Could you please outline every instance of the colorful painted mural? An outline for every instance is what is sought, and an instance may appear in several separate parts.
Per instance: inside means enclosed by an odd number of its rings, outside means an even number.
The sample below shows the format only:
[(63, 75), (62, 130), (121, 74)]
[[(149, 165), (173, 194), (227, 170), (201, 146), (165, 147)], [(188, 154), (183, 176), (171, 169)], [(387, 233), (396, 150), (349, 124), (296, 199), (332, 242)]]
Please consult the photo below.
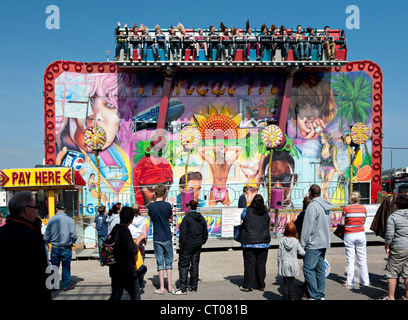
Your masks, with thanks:
[(236, 206), (244, 186), (250, 187), (251, 195), (260, 193), (267, 199), (270, 156), (260, 138), (261, 130), (269, 124), (280, 124), (284, 99), (289, 102), (285, 129), (285, 142), (273, 152), (270, 178), (272, 187), (284, 188), (284, 208), (301, 208), (303, 198), (312, 182), (321, 185), (324, 197), (339, 205), (347, 202), (347, 183), (350, 179), (354, 182), (370, 182), (372, 175), (373, 144), (371, 139), (361, 147), (351, 167), (350, 126), (360, 121), (373, 128), (373, 78), (365, 69), (348, 71), (331, 69), (302, 71), (294, 73), (290, 97), (285, 97), (288, 74), (282, 69), (193, 69), (177, 69), (172, 78), (164, 136), (166, 144), (157, 151), (152, 144), (160, 134), (156, 129), (163, 90), (164, 73), (157, 69), (125, 69), (114, 72), (79, 72), (69, 67), (54, 78), (55, 110), (55, 163), (76, 167), (88, 183), (84, 196), (84, 215), (94, 215), (97, 198), (95, 190), (96, 162), (95, 156), (84, 144), (83, 132), (90, 125), (100, 125), (107, 134), (107, 141), (100, 153), (102, 203), (110, 206), (117, 201), (130, 205), (137, 201), (143, 208), (154, 198), (153, 187), (162, 182), (168, 187), (168, 198), (179, 203), (179, 194), (185, 183), (185, 169), (188, 153), (180, 144), (180, 132), (184, 126), (195, 126), (200, 130), (202, 139), (197, 147), (191, 152), (188, 164), (188, 188), (192, 190), (201, 207), (223, 207)]

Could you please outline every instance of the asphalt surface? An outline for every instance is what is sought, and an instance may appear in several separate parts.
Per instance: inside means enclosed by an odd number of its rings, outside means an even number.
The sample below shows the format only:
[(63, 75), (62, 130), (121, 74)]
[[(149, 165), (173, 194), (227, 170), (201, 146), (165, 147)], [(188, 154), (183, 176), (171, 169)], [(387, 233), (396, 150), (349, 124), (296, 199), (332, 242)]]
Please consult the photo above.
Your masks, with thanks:
[[(243, 258), (241, 249), (218, 249), (206, 250), (201, 253), (198, 292), (189, 292), (185, 295), (174, 295), (166, 291), (164, 295), (159, 295), (152, 292), (159, 287), (158, 274), (156, 270), (156, 262), (153, 252), (147, 252), (145, 263), (148, 270), (145, 276), (145, 291), (140, 298), (146, 301), (170, 301), (186, 302), (190, 300), (226, 303), (233, 300), (238, 301), (282, 301), (281, 287), (282, 279), (277, 274), (277, 246), (273, 246), (269, 251), (267, 266), (266, 287), (264, 291), (241, 292), (239, 288), (243, 281)], [(326, 257), (330, 264), (332, 270), (326, 279), (326, 300), (381, 300), (387, 293), (387, 283), (384, 274), (384, 268), (387, 262), (383, 242), (374, 242), (367, 245), (367, 259), (371, 285), (367, 287), (358, 287), (358, 280), (354, 288), (348, 289), (342, 285), (346, 279), (346, 259), (344, 246), (340, 244), (335, 244), (327, 250)], [(100, 265), (98, 259), (89, 258), (73, 260), (71, 264), (72, 284), (76, 285), (74, 290), (66, 291), (58, 290), (53, 292), (53, 301), (83, 301), (94, 300), (105, 301), (109, 299), (111, 293), (110, 286), (109, 267)], [(302, 270), (295, 281), (295, 299), (300, 301), (301, 290), (298, 286), (302, 284), (304, 279)], [(173, 263), (173, 271), (171, 283), (172, 288), (176, 289), (176, 282), (178, 278), (177, 254)], [(400, 298), (404, 291), (402, 283), (397, 287), (396, 298)], [(122, 300), (129, 300), (129, 296), (125, 292)], [(303, 260), (298, 260), (301, 268)], [(166, 289), (168, 282), (166, 276), (165, 283)]]

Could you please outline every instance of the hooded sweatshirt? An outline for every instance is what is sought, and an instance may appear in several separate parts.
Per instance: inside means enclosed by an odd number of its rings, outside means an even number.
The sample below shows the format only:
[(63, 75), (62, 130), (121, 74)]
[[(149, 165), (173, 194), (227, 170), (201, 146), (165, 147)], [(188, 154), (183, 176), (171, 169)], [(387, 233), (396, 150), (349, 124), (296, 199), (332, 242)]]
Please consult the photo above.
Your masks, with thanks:
[(302, 248), (307, 249), (322, 249), (330, 247), (330, 234), (331, 212), (332, 207), (331, 203), (321, 197), (317, 197), (312, 199), (306, 210), (302, 227), (301, 240)]
[(277, 258), (278, 262), (278, 275), (285, 277), (295, 277), (299, 275), (299, 264), (297, 260), (297, 256), (304, 256), (305, 252), (302, 248), (300, 244), (298, 239), (293, 237), (283, 237), (281, 240), (279, 245)]
[(143, 216), (140, 215), (135, 217), (134, 218), (132, 222), (129, 226), (129, 229), (132, 235), (133, 240), (134, 239), (136, 239), (143, 233), (143, 229), (144, 227), (147, 223), (147, 219)]
[(179, 236), (179, 242), (180, 248), (187, 246), (199, 246), (205, 244), (208, 238), (208, 233), (207, 224), (203, 216), (199, 212), (195, 211), (192, 211), (185, 215), (180, 225)]
[(387, 221), (385, 236), (385, 243), (390, 243), (392, 248), (399, 248), (408, 249), (408, 209), (399, 209), (390, 215)]

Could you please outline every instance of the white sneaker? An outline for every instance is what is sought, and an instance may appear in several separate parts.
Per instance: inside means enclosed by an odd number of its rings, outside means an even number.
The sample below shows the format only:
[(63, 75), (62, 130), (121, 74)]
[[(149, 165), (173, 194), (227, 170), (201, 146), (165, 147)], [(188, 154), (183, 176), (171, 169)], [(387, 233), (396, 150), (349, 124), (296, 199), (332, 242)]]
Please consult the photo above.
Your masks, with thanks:
[(187, 293), (188, 292), (184, 292), (180, 290), (182, 289), (177, 289), (171, 293), (174, 295), (186, 295)]

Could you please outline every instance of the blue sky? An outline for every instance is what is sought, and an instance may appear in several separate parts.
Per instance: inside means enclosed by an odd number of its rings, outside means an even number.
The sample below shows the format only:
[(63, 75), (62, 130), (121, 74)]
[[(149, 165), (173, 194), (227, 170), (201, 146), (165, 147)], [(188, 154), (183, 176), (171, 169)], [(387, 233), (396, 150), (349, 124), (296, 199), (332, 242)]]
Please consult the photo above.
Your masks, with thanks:
[[(327, 1), (327, 3), (297, 0), (276, 2), (260, 0), (252, 2), (210, 0), (202, 1), (117, 1), (38, 0), (32, 1), (25, 0), (17, 2), (11, 1), (3, 3), (0, 15), (0, 70), (1, 74), (0, 97), (0, 168), (23, 168), (42, 163), (44, 134), (43, 123), (43, 75), (47, 66), (55, 60), (87, 61), (106, 61), (106, 50), (110, 50), (112, 60), (114, 49), (113, 32), (117, 22), (143, 24), (152, 28), (158, 23), (163, 29), (181, 22), (186, 27), (207, 27), (212, 24), (218, 26), (222, 20), (225, 25), (243, 27), (248, 18), (252, 27), (260, 27), (264, 22), (269, 26), (273, 23), (291, 28), (299, 24), (318, 28), (328, 25), (333, 28), (346, 29), (347, 5), (357, 5), (360, 12), (360, 29), (346, 30), (348, 49), (348, 60), (372, 60), (381, 67), (383, 74), (383, 147), (408, 147), (406, 128), (407, 111), (406, 91), (408, 66), (405, 62), (408, 45), (404, 39), (406, 26), (407, 1), (389, 1), (385, 6), (383, 1)], [(57, 5), (60, 11), (60, 29), (48, 30), (45, 23), (48, 16), (45, 9), (50, 5)], [(392, 167), (408, 166), (408, 150), (392, 150)], [(391, 165), (391, 150), (383, 149), (383, 168), (388, 169)]]

